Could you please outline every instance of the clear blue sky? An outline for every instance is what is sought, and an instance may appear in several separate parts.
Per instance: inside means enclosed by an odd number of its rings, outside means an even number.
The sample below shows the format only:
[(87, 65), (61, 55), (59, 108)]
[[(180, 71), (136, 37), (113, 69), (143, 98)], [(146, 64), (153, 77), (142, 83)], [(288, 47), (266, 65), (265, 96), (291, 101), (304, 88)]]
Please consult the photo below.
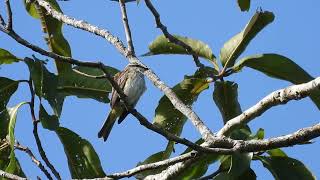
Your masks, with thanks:
[[(237, 33), (243, 28), (258, 7), (273, 12), (276, 17), (273, 23), (260, 33), (249, 45), (243, 56), (264, 53), (278, 53), (290, 58), (315, 77), (320, 76), (320, 61), (318, 57), (320, 37), (319, 13), (320, 1), (314, 0), (305, 1), (273, 0), (267, 0), (253, 1), (249, 13), (242, 13), (237, 7), (236, 0), (224, 1), (213, 1), (209, 0), (195, 1), (183, 1), (158, 0), (153, 2), (161, 15), (163, 23), (167, 25), (170, 32), (172, 33), (199, 39), (209, 44), (217, 57), (224, 42)], [(150, 155), (165, 148), (166, 140), (157, 134), (152, 132), (141, 126), (135, 118), (129, 116), (124, 123), (115, 126), (107, 143), (97, 138), (97, 133), (109, 109), (109, 105), (90, 100), (79, 99), (74, 97), (68, 97), (65, 102), (60, 124), (74, 131), (84, 138), (90, 141), (99, 155), (105, 172), (109, 173), (122, 171), (135, 167), (138, 162), (143, 160)], [(284, 106), (277, 106), (249, 124), (253, 132), (261, 127), (265, 129), (268, 138), (293, 132), (303, 127), (310, 126), (319, 122), (319, 111), (308, 98), (300, 101), (293, 101)], [(59, 3), (63, 11), (67, 14), (107, 29), (124, 40), (124, 36), (118, 3), (102, 0), (80, 1), (72, 0)], [(109, 43), (103, 39), (65, 25), (64, 33), (72, 48), (73, 57), (85, 60), (101, 60), (106, 64), (121, 69), (128, 63)], [(239, 100), (244, 111), (272, 91), (290, 85), (290, 83), (269, 78), (263, 74), (249, 69), (245, 70), (226, 79), (239, 83)], [(192, 74), (196, 69), (191, 57), (185, 56), (155, 56), (140, 58), (143, 62), (152, 68), (168, 85), (173, 86), (182, 80), (184, 76)], [(137, 6), (135, 2), (128, 5), (128, 11), (136, 52), (139, 55), (148, 51), (148, 44), (161, 33), (155, 26), (153, 18), (143, 2)], [(14, 15), (14, 27), (21, 36), (36, 44), (46, 48), (39, 22), (28, 15), (24, 9), (22, 1), (11, 1)], [(63, 179), (70, 178), (65, 154), (56, 134), (39, 127), (40, 136), (48, 157), (62, 175)], [(212, 84), (210, 89), (201, 94), (193, 108), (214, 132), (223, 126), (221, 117), (212, 100)], [(287, 154), (304, 162), (316, 176), (320, 177), (319, 154), (320, 145), (317, 138), (312, 145), (298, 146), (284, 149)], [(32, 133), (32, 124), (27, 106), (21, 109), (18, 115), (16, 134), (18, 140), (24, 145), (30, 147), (40, 160)], [(154, 110), (163, 94), (148, 81), (148, 89), (137, 105), (137, 109), (151, 121), (154, 115)], [(23, 57), (32, 55), (41, 56), (21, 46), (2, 33), (0, 39), (0, 47), (8, 50), (19, 57)], [(0, 67), (0, 76), (10, 77), (14, 79), (27, 79), (29, 75), (25, 64), (20, 63)], [(34, 180), (37, 175), (44, 176), (26, 154), (16, 151), (24, 172)], [(25, 84), (20, 86), (18, 91), (8, 105), (13, 106), (19, 102), (29, 100), (29, 92)], [(260, 162), (255, 162), (251, 165), (260, 179), (272, 179), (271, 174), (263, 168)], [(181, 136), (194, 140), (198, 139), (199, 135), (191, 124), (187, 122)], [(176, 151), (180, 152), (185, 148), (177, 146)], [(0, 7), (1, 13), (4, 12), (3, 2)], [(211, 173), (215, 170), (210, 167)]]

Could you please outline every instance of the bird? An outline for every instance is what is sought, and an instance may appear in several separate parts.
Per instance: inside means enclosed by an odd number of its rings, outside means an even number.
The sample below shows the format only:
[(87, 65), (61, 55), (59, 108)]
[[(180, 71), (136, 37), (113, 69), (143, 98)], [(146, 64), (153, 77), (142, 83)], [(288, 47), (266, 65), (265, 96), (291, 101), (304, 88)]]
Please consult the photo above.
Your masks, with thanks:
[[(114, 77), (114, 79), (127, 97), (128, 102), (131, 107), (135, 107), (140, 98), (146, 90), (146, 86), (144, 77), (143, 73), (139, 70), (141, 66), (134, 64), (128, 64), (123, 71), (117, 73)], [(114, 88), (112, 88), (111, 98), (110, 103), (111, 109), (101, 129), (98, 133), (98, 138), (103, 138), (104, 142), (107, 140), (114, 125), (118, 118), (118, 124), (120, 124), (126, 117), (129, 113), (125, 107), (118, 94)]]

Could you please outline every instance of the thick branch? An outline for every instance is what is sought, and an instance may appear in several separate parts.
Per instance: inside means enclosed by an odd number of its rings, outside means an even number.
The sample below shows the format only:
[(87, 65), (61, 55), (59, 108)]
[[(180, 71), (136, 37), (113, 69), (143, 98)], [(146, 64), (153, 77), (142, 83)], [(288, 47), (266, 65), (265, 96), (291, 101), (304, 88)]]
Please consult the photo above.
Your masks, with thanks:
[(19, 176), (5, 172), (5, 171), (0, 170), (0, 177), (5, 178), (7, 178), (11, 180), (27, 180), (27, 178), (23, 178)]
[(277, 105), (284, 104), (291, 100), (298, 100), (303, 98), (311, 94), (312, 92), (320, 89), (320, 77), (319, 77), (309, 82), (299, 85), (295, 85), (282, 89), (273, 92), (264, 98), (255, 105), (248, 109), (238, 116), (228, 121), (225, 125), (217, 134), (217, 136), (227, 135), (229, 133), (237, 127), (238, 127), (243, 124), (247, 124), (249, 122), (253, 119), (259, 116), (266, 111), (272, 107)]

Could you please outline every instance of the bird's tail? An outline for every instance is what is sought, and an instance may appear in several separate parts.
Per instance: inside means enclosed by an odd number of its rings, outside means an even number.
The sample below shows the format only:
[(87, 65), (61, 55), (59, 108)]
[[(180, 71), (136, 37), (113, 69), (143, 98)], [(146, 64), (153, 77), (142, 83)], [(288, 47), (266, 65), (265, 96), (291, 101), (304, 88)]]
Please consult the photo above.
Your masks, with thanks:
[(112, 109), (112, 110), (109, 114), (102, 127), (98, 134), (98, 137), (101, 138), (101, 137), (106, 141), (110, 133), (112, 128), (115, 123), (117, 118), (117, 114), (115, 109)]

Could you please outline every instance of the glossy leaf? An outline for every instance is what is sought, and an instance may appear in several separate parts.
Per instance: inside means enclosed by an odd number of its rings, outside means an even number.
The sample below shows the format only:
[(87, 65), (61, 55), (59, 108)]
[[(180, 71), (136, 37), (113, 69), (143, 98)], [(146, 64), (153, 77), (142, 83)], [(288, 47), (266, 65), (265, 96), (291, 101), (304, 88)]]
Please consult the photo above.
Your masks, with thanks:
[(10, 161), (5, 171), (9, 173), (18, 174), (23, 174), (23, 173), (19, 164), (15, 156), (14, 150), (15, 138), (14, 132), (15, 128), (18, 109), (23, 105), (27, 103), (26, 102), (22, 102), (12, 108), (8, 108), (8, 113), (10, 118), (9, 122), (8, 131), (11, 152), (10, 153)]
[(59, 126), (59, 118), (55, 115), (49, 115), (45, 109), (42, 105), (43, 104), (40, 104), (39, 113), (39, 119), (41, 123), (43, 128), (50, 130), (56, 130)]
[[(288, 58), (281, 55), (275, 54), (260, 54), (262, 55), (257, 55), (246, 57), (239, 61), (233, 68), (236, 71), (240, 71), (244, 66), (249, 67), (256, 70), (261, 72), (271, 77), (279, 79), (288, 81), (294, 84), (299, 84), (308, 82), (314, 79), (314, 78), (298, 65)], [(309, 96), (320, 110), (320, 91), (315, 91)]]
[[(148, 55), (169, 54), (191, 54), (187, 50), (180, 46), (170, 42), (168, 40), (164, 35), (159, 35), (149, 46), (149, 51), (151, 51), (144, 55)], [(191, 47), (196, 54), (200, 57), (202, 57), (216, 64), (215, 59), (215, 57), (211, 49), (208, 45), (201, 41), (193, 39), (186, 37), (175, 35), (176, 38), (183, 42)]]
[(15, 62), (19, 62), (19, 58), (18, 58), (10, 53), (10, 52), (4, 49), (0, 48), (0, 65), (3, 64), (10, 64)]
[(264, 11), (259, 11), (255, 13), (255, 14), (251, 19), (244, 29), (225, 43), (220, 52), (220, 59), (222, 63), (223, 66), (232, 67), (234, 64), (236, 60), (246, 48), (247, 46), (254, 37), (264, 28), (270, 23), (274, 20), (274, 16), (272, 12)]
[(280, 157), (274, 156), (270, 157), (260, 156), (258, 158), (268, 170), (272, 173), (273, 177), (277, 180), (287, 179), (294, 180), (302, 180), (300, 179), (307, 180), (313, 180), (317, 179), (315, 177), (303, 163), (295, 159), (288, 157)]
[(248, 170), (243, 173), (239, 176), (235, 178), (231, 176), (230, 175), (228, 172), (222, 172), (218, 174), (218, 175), (213, 178), (213, 180), (256, 180), (257, 177), (254, 171), (250, 168)]
[[(41, 7), (37, 8), (34, 4), (29, 1), (24, 0), (26, 9), (29, 14), (33, 17), (40, 20), (43, 31), (47, 34), (46, 41), (51, 51), (57, 54), (64, 56), (71, 57), (71, 50), (69, 44), (65, 38), (64, 37), (62, 31), (62, 26), (63, 24), (59, 21), (55, 19), (48, 14), (47, 14), (45, 9)], [(59, 74), (70, 70), (72, 66), (68, 63), (62, 62), (58, 60), (55, 60), (57, 68)], [(62, 12), (56, 0), (48, 0), (48, 1), (53, 8), (59, 12)]]
[(59, 117), (61, 113), (64, 97), (60, 94), (57, 92), (58, 78), (56, 75), (48, 71), (44, 64), (44, 62), (40, 60), (34, 60), (29, 58), (25, 58), (25, 61), (29, 68), (30, 73), (32, 80), (34, 84), (35, 92), (37, 96), (45, 98), (49, 103), (53, 109), (54, 110), (54, 114)]
[[(65, 75), (60, 77), (59, 81), (58, 90), (65, 95), (74, 95), (80, 98), (91, 98), (96, 100), (100, 102), (108, 103), (109, 101), (108, 97), (108, 93), (110, 93), (112, 89), (112, 87), (109, 82), (105, 79), (98, 79), (87, 77), (74, 71), (73, 71)], [(104, 73), (100, 70), (95, 68), (81, 67), (75, 67), (74, 70), (79, 71), (83, 73), (91, 75), (96, 76), (102, 75)], [(120, 71), (116, 69), (111, 67), (106, 66), (105, 69), (112, 75), (116, 74), (116, 73)]]
[(249, 11), (250, 7), (250, 0), (237, 0), (239, 8), (242, 10), (240, 11)]
[(92, 145), (86, 140), (82, 138), (77, 134), (66, 128), (59, 127), (56, 132), (59, 138), (62, 143), (68, 160), (68, 164), (72, 179), (76, 179), (93, 178), (105, 177), (106, 175), (102, 169), (100, 160), (98, 155), (95, 151)]

